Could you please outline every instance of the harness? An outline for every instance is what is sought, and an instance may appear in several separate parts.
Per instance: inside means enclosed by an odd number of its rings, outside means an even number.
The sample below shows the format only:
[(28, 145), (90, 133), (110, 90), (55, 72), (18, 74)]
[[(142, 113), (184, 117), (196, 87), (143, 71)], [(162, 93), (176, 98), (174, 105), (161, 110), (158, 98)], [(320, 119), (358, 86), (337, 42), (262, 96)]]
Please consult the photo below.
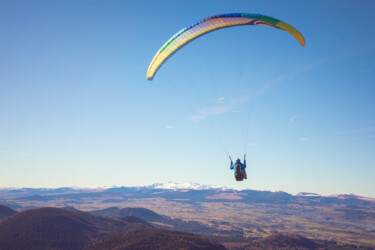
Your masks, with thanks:
[(243, 169), (242, 168), (242, 164), (240, 163), (235, 163), (234, 170), (235, 168), (235, 170), (234, 174), (237, 181), (242, 181), (244, 177)]

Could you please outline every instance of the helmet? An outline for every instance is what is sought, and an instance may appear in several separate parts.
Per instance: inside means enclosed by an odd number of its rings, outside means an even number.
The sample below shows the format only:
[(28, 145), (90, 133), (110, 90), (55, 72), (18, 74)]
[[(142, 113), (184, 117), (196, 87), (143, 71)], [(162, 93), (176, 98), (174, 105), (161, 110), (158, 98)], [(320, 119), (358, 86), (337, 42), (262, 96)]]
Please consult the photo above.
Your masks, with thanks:
[(240, 162), (241, 161), (240, 158), (237, 158), (236, 162)]

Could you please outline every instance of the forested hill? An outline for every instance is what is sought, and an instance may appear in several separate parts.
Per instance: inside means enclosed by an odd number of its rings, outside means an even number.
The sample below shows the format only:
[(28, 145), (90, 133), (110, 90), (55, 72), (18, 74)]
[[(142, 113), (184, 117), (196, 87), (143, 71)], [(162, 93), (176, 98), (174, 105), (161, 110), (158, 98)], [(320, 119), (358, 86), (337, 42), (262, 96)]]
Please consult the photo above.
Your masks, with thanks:
[(140, 207), (129, 207), (120, 209), (120, 208), (115, 207), (111, 207), (106, 209), (89, 211), (90, 214), (96, 215), (113, 218), (115, 218), (127, 216), (133, 216), (138, 217), (147, 221), (160, 221), (164, 220), (164, 217), (160, 215), (149, 209), (144, 208)]

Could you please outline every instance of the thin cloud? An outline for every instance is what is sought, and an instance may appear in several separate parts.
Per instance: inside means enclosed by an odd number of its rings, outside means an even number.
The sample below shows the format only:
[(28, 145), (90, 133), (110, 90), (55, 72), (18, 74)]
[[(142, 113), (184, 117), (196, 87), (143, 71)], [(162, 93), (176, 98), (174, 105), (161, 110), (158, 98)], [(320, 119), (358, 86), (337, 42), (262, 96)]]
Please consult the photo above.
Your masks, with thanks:
[(166, 129), (170, 129), (174, 127), (171, 125), (166, 125), (164, 126)]
[(192, 121), (200, 121), (210, 117), (224, 114), (232, 112), (234, 112), (238, 113), (238, 106), (253, 99), (266, 93), (266, 92), (270, 86), (275, 84), (279, 81), (279, 77), (273, 81), (267, 84), (261, 89), (257, 92), (250, 95), (247, 95), (233, 99), (231, 99), (231, 101), (215, 105), (209, 106), (204, 107), (199, 110), (196, 115), (191, 115), (188, 119)]
[(249, 143), (246, 145), (251, 146), (256, 146), (258, 144), (254, 143)]
[(209, 106), (201, 108), (196, 114), (189, 117), (188, 119), (192, 121), (200, 121), (213, 116), (221, 115), (227, 113), (232, 112), (237, 109), (237, 107), (243, 103), (250, 101), (250, 100), (263, 95), (268, 92), (269, 89), (275, 85), (276, 85), (283, 81), (292, 79), (298, 75), (311, 69), (316, 66), (321, 64), (325, 62), (327, 58), (324, 58), (303, 66), (286, 74), (280, 75), (275, 78), (264, 85), (265, 86), (255, 93), (235, 99), (231, 102), (220, 103), (219, 101), (222, 97), (217, 99), (220, 104), (218, 105)]
[(290, 122), (294, 122), (297, 117), (295, 115), (290, 118)]
[(310, 138), (306, 137), (302, 137), (299, 139), (302, 143), (303, 142), (310, 140)]
[(225, 99), (225, 97), (221, 97), (216, 100), (220, 103), (224, 101)]
[(257, 92), (256, 94), (231, 99), (231, 101), (226, 102), (215, 105), (209, 106), (204, 107), (199, 110), (196, 115), (191, 115), (193, 116), (188, 117), (189, 120), (197, 122), (205, 119), (210, 117), (224, 114), (232, 112), (238, 113), (239, 112), (237, 108), (237, 107), (253, 98), (257, 96)]
[(232, 104), (228, 105), (212, 106), (201, 108), (198, 112), (198, 114), (190, 116), (189, 119), (189, 120), (196, 121), (200, 121), (212, 116), (222, 115), (231, 111), (235, 108), (236, 105), (235, 104)]

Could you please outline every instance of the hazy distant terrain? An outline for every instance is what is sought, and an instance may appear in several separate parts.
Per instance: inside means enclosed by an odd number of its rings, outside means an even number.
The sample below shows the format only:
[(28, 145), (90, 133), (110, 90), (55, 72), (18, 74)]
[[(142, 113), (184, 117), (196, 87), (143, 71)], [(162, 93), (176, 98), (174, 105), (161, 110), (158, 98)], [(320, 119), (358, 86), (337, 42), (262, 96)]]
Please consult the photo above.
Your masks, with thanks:
[[(277, 233), (299, 234), (313, 239), (367, 246), (375, 246), (375, 199), (349, 195), (322, 196), (305, 192), (295, 196), (284, 192), (275, 192), (248, 190), (241, 191), (214, 187), (185, 186), (184, 188), (156, 185), (146, 187), (125, 187), (105, 189), (73, 189), (69, 188), (53, 189), (36, 189), (0, 190), (0, 203), (19, 211), (40, 207), (52, 206), (89, 211), (93, 214), (113, 218), (118, 218), (129, 215), (140, 217), (156, 227), (193, 232), (227, 244), (247, 244), (246, 240), (255, 239)], [(137, 215), (138, 211), (128, 207), (139, 207), (151, 209), (151, 212), (144, 211)]]

